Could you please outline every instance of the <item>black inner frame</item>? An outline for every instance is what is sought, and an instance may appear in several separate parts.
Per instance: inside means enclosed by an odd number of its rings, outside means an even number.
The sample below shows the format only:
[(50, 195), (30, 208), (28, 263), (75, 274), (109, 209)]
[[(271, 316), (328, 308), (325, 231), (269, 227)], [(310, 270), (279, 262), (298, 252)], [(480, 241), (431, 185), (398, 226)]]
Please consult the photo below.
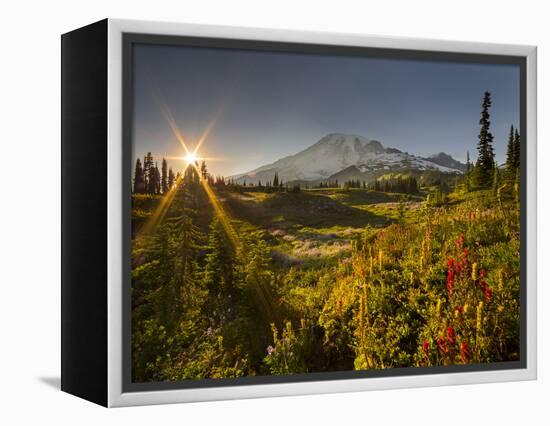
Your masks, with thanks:
[[(237, 386), (261, 384), (307, 382), (378, 377), (411, 376), (433, 374), (474, 372), (527, 368), (526, 272), (526, 205), (527, 190), (526, 173), (527, 169), (526, 112), (526, 70), (527, 60), (525, 56), (496, 55), (363, 47), (249, 40), (128, 33), (123, 33), (122, 41), (123, 47), (122, 75), (123, 129), (122, 133), (123, 149), (122, 180), (123, 184), (122, 217), (123, 246), (122, 321), (122, 391), (127, 392)], [(294, 53), (418, 60), (424, 61), (516, 65), (520, 66), (520, 132), (521, 136), (520, 167), (520, 361), (514, 361), (467, 365), (395, 368), (380, 370), (321, 372), (275, 376), (246, 376), (248, 377), (136, 383), (132, 381), (131, 322), (131, 178), (133, 139), (133, 102), (134, 74), (133, 47), (137, 44), (214, 48)]]

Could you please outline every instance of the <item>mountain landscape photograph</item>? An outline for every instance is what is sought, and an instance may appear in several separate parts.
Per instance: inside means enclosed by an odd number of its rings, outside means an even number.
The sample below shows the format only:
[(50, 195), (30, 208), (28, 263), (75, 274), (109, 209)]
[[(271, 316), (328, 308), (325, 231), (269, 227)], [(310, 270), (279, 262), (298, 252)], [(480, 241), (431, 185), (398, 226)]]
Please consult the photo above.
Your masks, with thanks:
[(285, 375), (502, 363), (520, 360), (520, 152), (520, 69), (517, 65), (354, 56), (145, 44), (134, 46), (133, 74), (131, 208), (131, 339), (132, 381), (138, 383)]

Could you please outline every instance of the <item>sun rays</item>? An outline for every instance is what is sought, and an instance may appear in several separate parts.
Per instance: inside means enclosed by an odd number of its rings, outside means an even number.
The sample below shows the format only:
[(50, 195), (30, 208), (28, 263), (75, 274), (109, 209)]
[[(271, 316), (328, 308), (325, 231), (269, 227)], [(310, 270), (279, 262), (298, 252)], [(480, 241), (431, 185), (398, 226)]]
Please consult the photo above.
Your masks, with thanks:
[(207, 196), (209, 201), (212, 206), (217, 217), (225, 231), (228, 238), (232, 245), (236, 249), (240, 248), (238, 241), (237, 234), (231, 223), (231, 219), (219, 201), (215, 193), (209, 184), (207, 180), (202, 175), (196, 163), (191, 163), (199, 177), (200, 182)]
[(146, 235), (153, 232), (162, 221), (166, 215), (170, 206), (174, 200), (178, 187), (183, 184), (183, 180), (181, 176), (184, 176), (190, 165), (199, 178), (199, 182), (205, 193), (229, 240), (234, 248), (238, 250), (240, 246), (238, 241), (237, 234), (231, 223), (231, 219), (218, 199), (214, 191), (210, 186), (208, 181), (199, 168), (198, 163), (209, 159), (199, 155), (199, 150), (208, 138), (210, 133), (214, 127), (220, 112), (210, 121), (195, 145), (194, 149), (189, 149), (188, 145), (181, 132), (173, 115), (167, 105), (157, 97), (157, 102), (163, 115), (167, 121), (174, 136), (184, 150), (184, 155), (177, 157), (168, 157), (168, 158), (185, 161), (185, 165), (180, 178), (176, 180), (175, 185), (163, 196), (161, 201), (151, 216), (138, 233)]
[(188, 153), (184, 158), (184, 159), (187, 163), (188, 164), (192, 164), (197, 162), (200, 158), (194, 153), (196, 152), (190, 152), (192, 153)]

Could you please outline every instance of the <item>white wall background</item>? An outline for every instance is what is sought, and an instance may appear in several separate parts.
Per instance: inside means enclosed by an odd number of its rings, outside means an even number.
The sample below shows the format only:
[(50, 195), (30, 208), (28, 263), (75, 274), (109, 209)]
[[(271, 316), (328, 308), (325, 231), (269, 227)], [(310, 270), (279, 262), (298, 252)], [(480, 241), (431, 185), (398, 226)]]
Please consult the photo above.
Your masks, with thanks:
[(60, 344), (60, 34), (105, 17), (109, 17), (374, 34), (539, 45), (539, 218), (550, 213), (548, 191), (550, 184), (548, 136), (549, 132), (549, 108), (550, 37), (548, 31), (548, 14), (543, 1), (463, 0), (456, 2), (411, 0), (396, 1), (310, 1), (286, 0), (268, 1), (158, 0), (30, 1), (4, 1), (1, 6), (0, 89), (0, 130), (1, 176), (11, 183), (2, 185), (0, 212), (0, 423), (5, 425), (20, 424), (72, 424), (91, 425), (108, 424), (161, 425), (168, 422), (184, 424), (302, 424), (319, 425), (384, 424), (460, 425), (483, 424), (543, 424), (549, 421), (549, 335), (548, 330), (550, 303), (545, 274), (549, 253), (549, 225), (539, 219), (539, 381), (534, 382), (386, 391), (377, 392), (118, 409), (107, 410), (58, 391)]

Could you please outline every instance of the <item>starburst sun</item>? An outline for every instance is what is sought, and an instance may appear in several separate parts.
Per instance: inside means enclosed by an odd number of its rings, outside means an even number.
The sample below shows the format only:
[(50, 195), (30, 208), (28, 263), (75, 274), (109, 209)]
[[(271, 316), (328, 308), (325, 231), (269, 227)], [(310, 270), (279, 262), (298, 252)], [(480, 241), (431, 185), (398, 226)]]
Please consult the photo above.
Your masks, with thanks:
[(193, 164), (200, 159), (195, 152), (189, 152), (184, 158), (188, 165), (191, 164)]

